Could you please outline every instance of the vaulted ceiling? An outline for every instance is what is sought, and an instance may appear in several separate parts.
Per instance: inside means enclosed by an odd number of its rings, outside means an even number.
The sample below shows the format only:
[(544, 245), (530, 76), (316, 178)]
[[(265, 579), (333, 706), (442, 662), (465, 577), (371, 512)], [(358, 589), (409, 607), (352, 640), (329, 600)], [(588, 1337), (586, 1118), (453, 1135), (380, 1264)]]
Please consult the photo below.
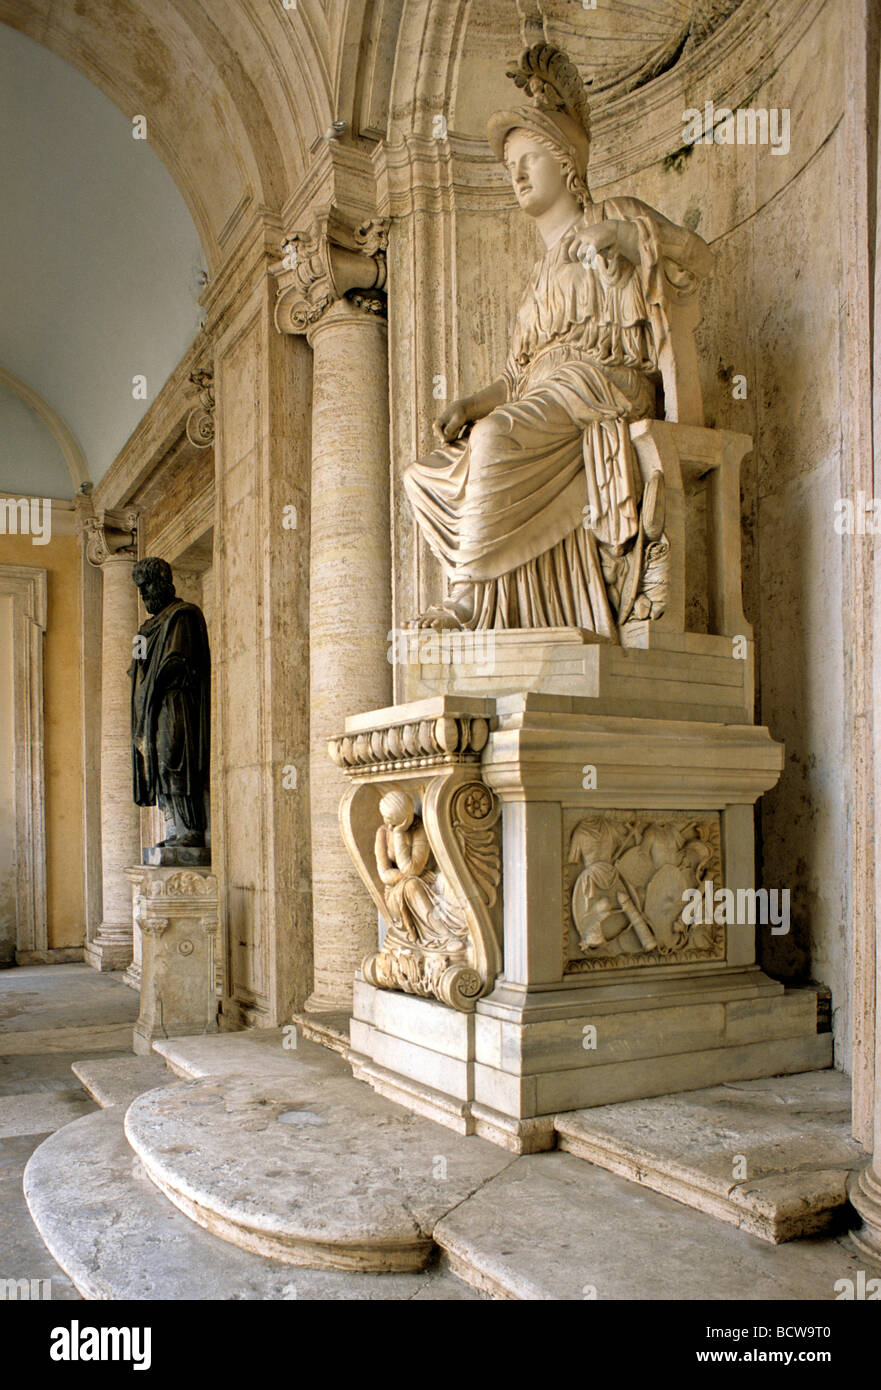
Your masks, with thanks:
[[(3, 260), (0, 288), (0, 490), (71, 498), (78, 483), (57, 433), (65, 424), (79, 445), (91, 480), (99, 480), (194, 336), (198, 327), (199, 271), (205, 263), (192, 220), (176, 185), (147, 141), (133, 139), (131, 123), (96, 86), (38, 43), (0, 24), (0, 188), (0, 238)], [(147, 378), (143, 389), (133, 384), (135, 377)]]
[[(0, 176), (5, 192), (2, 232), (5, 262), (0, 310), (0, 364), (59, 415), (78, 441), (92, 480), (98, 480), (196, 333), (200, 271), (215, 277), (254, 221), (267, 213), (281, 220), (300, 195), (332, 121), (346, 121), (346, 135), (368, 159), (381, 138), (393, 143), (428, 131), (438, 111), (448, 115), (451, 131), (480, 150), (489, 111), (512, 98), (503, 71), (524, 40), (544, 39), (568, 48), (591, 88), (599, 185), (669, 154), (681, 137), (681, 69), (689, 67), (696, 94), (712, 68), (710, 39), (762, 33), (821, 0), (777, 0), (773, 18), (764, 0), (599, 0), (595, 9), (587, 0), (0, 0), (0, 114), (4, 131)], [(10, 444), (0, 455), (0, 491), (25, 490), (21, 409), (0, 392), (0, 428), (6, 399)], [(645, 120), (635, 93), (652, 86), (652, 120)], [(132, 139), (132, 118), (146, 117), (148, 140)], [(769, 56), (744, 59), (749, 81)], [(134, 377), (147, 376), (147, 398), (133, 396)]]

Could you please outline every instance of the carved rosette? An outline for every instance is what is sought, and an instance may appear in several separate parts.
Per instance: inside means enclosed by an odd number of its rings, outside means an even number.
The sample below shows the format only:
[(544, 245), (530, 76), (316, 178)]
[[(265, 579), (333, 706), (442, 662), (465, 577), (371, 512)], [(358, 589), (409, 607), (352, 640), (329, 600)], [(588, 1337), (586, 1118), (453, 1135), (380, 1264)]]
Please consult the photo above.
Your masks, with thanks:
[(208, 448), (213, 444), (215, 436), (215, 401), (212, 370), (203, 368), (193, 371), (188, 378), (198, 392), (199, 402), (188, 414), (185, 427), (188, 440), (197, 448)]
[(301, 334), (317, 321), (331, 304), (345, 297), (363, 311), (376, 314), (385, 311), (386, 256), (388, 221), (375, 219), (352, 227), (335, 209), (315, 217), (309, 230), (293, 231), (282, 245), (283, 259), (271, 268), (277, 279), (276, 324), (280, 331)]
[(479, 756), (489, 731), (484, 718), (457, 715), (376, 729), (331, 741), (331, 756), (353, 781), (340, 804), (341, 832), (354, 863), (388, 928), (381, 946), (363, 961), (364, 980), (377, 987), (430, 997), (460, 1011), (470, 1011), (491, 988), (501, 967), (501, 804), (480, 777)]

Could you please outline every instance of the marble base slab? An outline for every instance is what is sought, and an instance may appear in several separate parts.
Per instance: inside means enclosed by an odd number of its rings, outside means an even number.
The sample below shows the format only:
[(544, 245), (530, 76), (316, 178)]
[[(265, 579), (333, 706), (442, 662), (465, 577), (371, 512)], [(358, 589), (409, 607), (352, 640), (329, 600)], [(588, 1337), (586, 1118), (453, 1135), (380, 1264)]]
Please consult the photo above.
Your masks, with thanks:
[(743, 1082), (652, 1099), (577, 1111), (556, 1117), (559, 1148), (774, 1243), (826, 1230), (842, 1217), (850, 1176), (864, 1166), (868, 1157), (851, 1135), (850, 1081), (843, 1073), (829, 1070)]
[(580, 987), (518, 995), (502, 986), (477, 1004), (474, 1014), (456, 1013), (438, 1002), (378, 989), (358, 979), (355, 986), (350, 1059), (354, 1074), (388, 1097), (461, 1133), (475, 1133), (519, 1154), (554, 1147), (557, 1113), (744, 1080), (826, 1068), (832, 1064), (832, 1035), (817, 1032), (817, 995), (811, 988), (785, 990), (754, 968), (742, 971), (717, 971), (697, 979), (635, 982), (626, 986)]
[(142, 861), (145, 866), (180, 867), (211, 867), (211, 851), (209, 847), (175, 846), (156, 846), (142, 849)]
[[(750, 724), (754, 716), (754, 642), (742, 633), (737, 642), (726, 636), (667, 632), (650, 623), (635, 624), (627, 646), (609, 642), (588, 631), (574, 628), (525, 629), (471, 634), (416, 631), (401, 634), (399, 667), (404, 704), (443, 695), (490, 697), (526, 693), (576, 697), (584, 701), (585, 714)], [(478, 652), (472, 653), (463, 639), (471, 639)]]

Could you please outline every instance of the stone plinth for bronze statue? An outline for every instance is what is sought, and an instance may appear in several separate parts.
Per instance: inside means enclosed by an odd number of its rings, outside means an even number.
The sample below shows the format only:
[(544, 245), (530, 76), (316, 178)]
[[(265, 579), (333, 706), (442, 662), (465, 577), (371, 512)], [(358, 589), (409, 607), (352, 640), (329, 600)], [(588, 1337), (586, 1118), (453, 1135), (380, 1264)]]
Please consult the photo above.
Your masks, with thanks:
[(216, 877), (202, 869), (137, 866), (126, 871), (133, 888), (133, 914), (141, 1005), (133, 1037), (133, 1050), (140, 1055), (150, 1054), (154, 1039), (218, 1032), (218, 1004), (216, 986), (216, 956), (218, 933), (218, 890)]
[[(633, 197), (593, 203), (586, 182), (588, 127), (584, 85), (564, 54), (536, 44), (510, 74), (534, 102), (491, 118), (489, 140), (508, 168), (519, 204), (535, 220), (547, 248), (525, 290), (505, 371), (492, 385), (449, 406), (438, 421), (445, 443), (405, 469), (404, 482), (419, 530), (446, 575), (446, 596), (392, 638), (402, 704), (350, 717), (328, 751), (351, 783), (339, 809), (343, 837), (383, 925), (356, 983), (351, 1035), (354, 1072), (383, 1092), (447, 1124), (522, 1152), (551, 1146), (557, 1112), (831, 1065), (831, 1034), (819, 1032), (817, 990), (783, 988), (757, 967), (753, 806), (779, 780), (785, 751), (754, 719), (754, 643), (741, 600), (739, 469), (752, 441), (743, 435), (704, 427), (694, 339), (698, 284), (712, 262), (705, 242)], [(653, 418), (662, 384), (666, 419)]]

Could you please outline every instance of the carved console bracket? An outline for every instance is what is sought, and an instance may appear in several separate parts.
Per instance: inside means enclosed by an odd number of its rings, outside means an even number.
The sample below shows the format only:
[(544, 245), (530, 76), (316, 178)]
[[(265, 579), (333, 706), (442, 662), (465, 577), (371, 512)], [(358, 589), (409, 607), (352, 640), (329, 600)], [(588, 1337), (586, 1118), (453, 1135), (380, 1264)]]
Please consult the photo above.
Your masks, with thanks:
[(334, 208), (315, 216), (309, 230), (293, 231), (282, 245), (283, 259), (270, 269), (277, 278), (276, 325), (281, 332), (303, 334), (333, 302), (348, 296), (359, 307), (369, 312), (383, 312), (386, 275), (387, 220), (372, 220), (353, 226)]
[(134, 559), (137, 554), (137, 538), (138, 516), (136, 511), (112, 512), (102, 510), (97, 514), (84, 512), (81, 519), (83, 540), (87, 561), (95, 567), (100, 567), (108, 560), (117, 556), (128, 556)]
[(199, 404), (188, 413), (185, 427), (188, 440), (195, 448), (208, 448), (213, 444), (215, 436), (215, 401), (213, 381), (213, 370), (204, 368), (193, 370), (189, 377), (199, 396)]
[(340, 805), (340, 822), (346, 846), (387, 927), (381, 947), (362, 962), (363, 979), (374, 986), (433, 998), (466, 1013), (490, 990), (501, 967), (501, 883), (502, 871), (500, 802), (482, 780), (479, 759), (488, 736), (488, 722), (481, 715), (441, 714), (439, 718), (376, 725), (330, 741), (329, 756), (353, 780)]

